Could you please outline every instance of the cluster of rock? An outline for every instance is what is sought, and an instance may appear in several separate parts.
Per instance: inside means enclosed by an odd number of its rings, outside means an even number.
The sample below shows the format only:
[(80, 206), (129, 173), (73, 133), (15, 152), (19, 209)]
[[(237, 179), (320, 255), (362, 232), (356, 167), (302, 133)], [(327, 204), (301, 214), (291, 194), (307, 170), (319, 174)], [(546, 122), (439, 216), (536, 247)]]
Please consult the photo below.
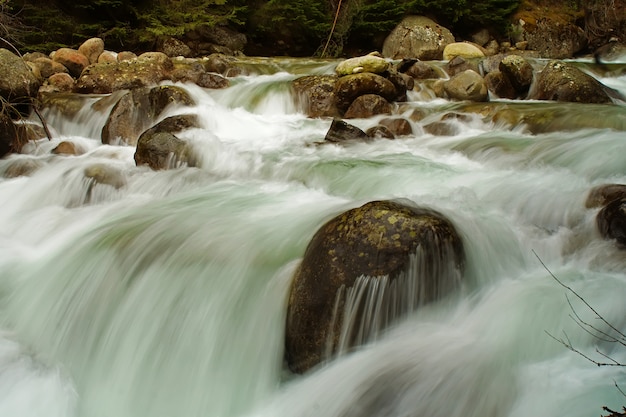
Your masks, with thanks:
[[(191, 106), (193, 102), (185, 90), (173, 86), (157, 87), (163, 81), (194, 83), (204, 88), (227, 88), (230, 83), (227, 76), (236, 75), (240, 70), (232, 64), (234, 57), (216, 53), (201, 59), (188, 59), (177, 56), (170, 56), (164, 52), (148, 52), (138, 56), (131, 52), (113, 52), (105, 50), (104, 41), (97, 37), (86, 41), (77, 49), (61, 48), (48, 55), (40, 53), (29, 53), (21, 57), (7, 49), (0, 49), (0, 70), (4, 75), (0, 80), (0, 96), (9, 104), (0, 115), (0, 124), (6, 127), (0, 134), (0, 155), (19, 151), (24, 142), (45, 136), (36, 126), (13, 122), (28, 114), (36, 103), (38, 107), (52, 105), (70, 114), (81, 106), (80, 101), (58, 93), (101, 94), (125, 92), (121, 95), (112, 95), (106, 100), (117, 99), (102, 133), (102, 143), (121, 143), (136, 146), (141, 133), (150, 128), (167, 105), (174, 103)], [(146, 158), (147, 152), (141, 152), (137, 159), (138, 163), (147, 164), (156, 169), (166, 167), (162, 157)], [(77, 153), (70, 143), (63, 143), (54, 152)], [(179, 150), (181, 161), (187, 153), (168, 142), (168, 146)], [(164, 48), (172, 54), (179, 52), (174, 48)], [(164, 124), (161, 129), (179, 125)], [(138, 146), (143, 146), (145, 139)]]

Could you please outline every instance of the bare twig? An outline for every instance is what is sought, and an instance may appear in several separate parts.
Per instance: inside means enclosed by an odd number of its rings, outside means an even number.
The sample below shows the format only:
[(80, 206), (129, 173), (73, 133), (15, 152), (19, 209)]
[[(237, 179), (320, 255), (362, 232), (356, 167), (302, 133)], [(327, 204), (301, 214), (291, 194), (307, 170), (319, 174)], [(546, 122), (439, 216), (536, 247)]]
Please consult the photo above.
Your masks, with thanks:
[[(570, 316), (576, 324), (589, 334), (600, 341), (612, 343), (617, 343), (626, 347), (626, 336), (592, 307), (586, 300), (573, 289), (557, 278), (549, 269), (533, 249), (533, 253), (541, 264), (555, 281), (581, 301), (595, 316), (611, 330), (614, 334), (608, 332), (600, 329), (598, 327), (583, 320), (574, 307), (567, 293), (566, 298), (572, 314)], [(549, 336), (563, 345), (572, 352), (576, 353), (597, 366), (612, 366), (625, 367), (626, 364), (618, 361), (596, 348), (596, 353), (608, 360), (607, 362), (599, 361), (587, 355), (574, 347), (571, 341), (564, 331), (564, 338), (558, 338), (546, 331)]]
[(320, 57), (323, 58), (326, 52), (329, 45), (336, 26), (338, 18), (341, 8), (342, 0), (339, 0), (334, 18), (333, 24), (332, 26), (325, 45), (321, 53)]

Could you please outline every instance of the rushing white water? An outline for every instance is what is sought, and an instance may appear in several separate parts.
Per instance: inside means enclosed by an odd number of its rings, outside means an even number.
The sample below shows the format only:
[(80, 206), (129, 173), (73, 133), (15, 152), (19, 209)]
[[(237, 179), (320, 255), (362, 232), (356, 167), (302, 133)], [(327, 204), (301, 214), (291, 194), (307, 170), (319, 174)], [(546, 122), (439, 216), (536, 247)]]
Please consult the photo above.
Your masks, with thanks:
[[(626, 388), (624, 367), (597, 367), (553, 339), (567, 336), (576, 349), (605, 363), (607, 359), (594, 353), (597, 348), (624, 364), (626, 348), (596, 339), (575, 324), (566, 294), (580, 317), (606, 329), (581, 302), (553, 279), (551, 273), (573, 289), (618, 329), (625, 331), (626, 255), (611, 242), (603, 240), (595, 229), (595, 210), (583, 205), (590, 188), (603, 183), (626, 183), (626, 107), (501, 101), (515, 111), (561, 111), (544, 134), (525, 126), (492, 121), (460, 104), (413, 93), (401, 112), (424, 111), (425, 119), (413, 122), (414, 136), (359, 144), (320, 146), (331, 120), (306, 118), (295, 105), (287, 84), (299, 74), (332, 71), (332, 62), (277, 61), (262, 75), (236, 77), (229, 89), (212, 91), (185, 84), (199, 105), (168, 110), (168, 114), (197, 112), (202, 126), (179, 134), (200, 154), (200, 167), (155, 172), (134, 164), (132, 147), (101, 145), (99, 135), (113, 100), (91, 107), (100, 97), (91, 98), (73, 119), (49, 111), (45, 116), (54, 135), (0, 161), (0, 249), (0, 416), (93, 417), (226, 417), (245, 416), (292, 417), (438, 416), (515, 417), (592, 416), (602, 414), (602, 405), (619, 410), (626, 400), (614, 385)], [(463, 290), (440, 302), (419, 308), (373, 342), (299, 377), (284, 371), (282, 359), (286, 299), (293, 271), (317, 228), (338, 213), (372, 200), (404, 198), (446, 214), (462, 233), (467, 259)], [(455, 134), (434, 137), (423, 127), (451, 111), (467, 116), (447, 120)], [(119, 176), (116, 186), (93, 182), (84, 172), (103, 165)], [(49, 153), (62, 141), (70, 141), (85, 152), (77, 157)], [(602, 81), (626, 95), (626, 78), (607, 75)], [(28, 176), (7, 175), (18, 164), (34, 168)], [(375, 125), (377, 118), (352, 121), (363, 129)]]

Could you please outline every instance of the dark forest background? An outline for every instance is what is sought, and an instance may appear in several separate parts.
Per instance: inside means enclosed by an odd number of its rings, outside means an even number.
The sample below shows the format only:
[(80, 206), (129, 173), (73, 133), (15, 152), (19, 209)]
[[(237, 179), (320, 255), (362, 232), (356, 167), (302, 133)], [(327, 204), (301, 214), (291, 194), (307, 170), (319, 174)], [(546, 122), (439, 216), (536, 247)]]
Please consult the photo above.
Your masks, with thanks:
[(488, 28), (494, 37), (506, 39), (515, 15), (533, 10), (539, 13), (559, 13), (573, 21), (579, 21), (581, 26), (595, 24), (598, 45), (607, 41), (611, 35), (626, 33), (625, 27), (613, 27), (607, 32), (607, 21), (613, 13), (624, 15), (625, 0), (485, 0), (479, 1), (461, 0), (251, 0), (53, 0), (44, 2), (32, 0), (0, 0), (2, 37), (24, 52), (40, 51), (46, 53), (62, 47), (76, 47), (90, 37), (102, 37), (109, 50), (139, 52), (152, 50), (163, 37), (174, 37), (184, 41), (186, 37), (220, 26), (246, 35), (247, 41), (244, 53), (248, 55), (268, 55), (314, 56), (320, 52), (333, 28), (327, 55), (336, 56), (348, 55), (353, 52), (380, 49), (386, 36), (406, 14), (419, 14), (429, 16), (461, 38), (483, 28)]

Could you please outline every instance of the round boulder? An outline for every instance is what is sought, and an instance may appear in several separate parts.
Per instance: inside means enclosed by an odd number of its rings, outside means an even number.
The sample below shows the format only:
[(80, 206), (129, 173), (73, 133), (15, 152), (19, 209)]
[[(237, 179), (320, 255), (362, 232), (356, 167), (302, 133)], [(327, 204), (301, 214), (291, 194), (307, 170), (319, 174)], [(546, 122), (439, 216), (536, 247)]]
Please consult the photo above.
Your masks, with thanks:
[[(340, 352), (367, 341), (351, 331), (353, 324), (368, 334), (376, 326), (385, 326), (423, 304), (441, 299), (459, 287), (464, 266), (464, 252), (462, 240), (452, 223), (441, 214), (433, 210), (393, 201), (374, 201), (340, 214), (321, 227), (312, 239), (295, 274), (289, 297), (286, 324), (286, 357), (289, 368), (295, 372), (303, 372)], [(363, 291), (354, 304), (345, 295), (352, 291)], [(381, 305), (366, 305), (371, 296), (380, 301)], [(343, 313), (346, 308), (354, 313), (350, 320)]]
[(70, 74), (74, 77), (79, 77), (84, 69), (90, 64), (89, 59), (84, 55), (78, 51), (70, 48), (61, 48), (54, 52), (52, 56), (53, 61), (57, 62), (61, 64), (67, 68)]
[(88, 39), (79, 46), (78, 51), (79, 52), (88, 58), (90, 64), (97, 63), (100, 55), (104, 52), (104, 43), (103, 39), (97, 37)]
[(384, 42), (382, 52), (383, 56), (394, 59), (414, 58), (422, 60), (441, 60), (445, 46), (456, 41), (454, 37), (448, 29), (439, 25), (429, 18), (422, 16), (406, 16), (401, 22), (389, 35)]
[(472, 70), (467, 70), (456, 75), (444, 84), (444, 89), (446, 93), (451, 99), (458, 100), (466, 100), (480, 102), (489, 101), (488, 89), (485, 81), (479, 74)]
[(392, 110), (391, 104), (381, 96), (374, 94), (365, 94), (356, 98), (345, 112), (344, 117), (348, 119), (353, 118), (368, 118), (380, 114), (390, 114)]
[(33, 73), (28, 65), (18, 56), (6, 49), (0, 47), (0, 72), (2, 75), (0, 78), (0, 96), (9, 102), (21, 101), (25, 101), (36, 96), (41, 83)]

